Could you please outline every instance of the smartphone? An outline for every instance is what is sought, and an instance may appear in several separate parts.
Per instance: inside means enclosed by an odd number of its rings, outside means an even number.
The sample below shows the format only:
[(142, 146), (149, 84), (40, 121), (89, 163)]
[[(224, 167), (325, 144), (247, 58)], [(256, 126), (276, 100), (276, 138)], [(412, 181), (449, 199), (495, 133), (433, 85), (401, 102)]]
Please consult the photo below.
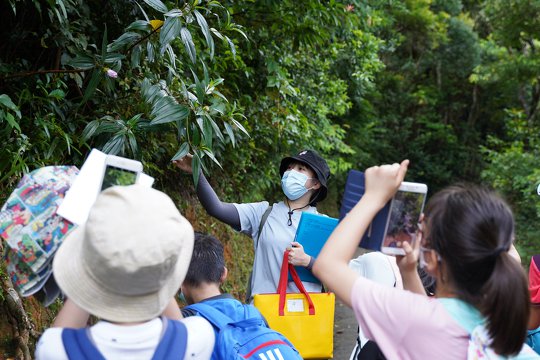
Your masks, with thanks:
[(391, 255), (406, 255), (401, 246), (402, 241), (407, 241), (412, 247), (416, 239), (419, 220), (424, 208), (427, 191), (427, 184), (407, 182), (403, 182), (395, 195), (391, 200), (383, 240), (381, 247), (381, 252)]
[(142, 162), (113, 155), (107, 155), (105, 162), (105, 167), (102, 181), (101, 190), (103, 190), (109, 187), (119, 185), (123, 186), (135, 184), (143, 169)]

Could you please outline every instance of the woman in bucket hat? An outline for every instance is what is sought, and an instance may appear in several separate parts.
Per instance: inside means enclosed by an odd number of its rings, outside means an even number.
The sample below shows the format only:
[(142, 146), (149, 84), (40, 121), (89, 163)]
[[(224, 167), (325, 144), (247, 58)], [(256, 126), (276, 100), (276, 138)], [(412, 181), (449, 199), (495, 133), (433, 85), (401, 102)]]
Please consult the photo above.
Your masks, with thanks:
[[(293, 242), (302, 212), (317, 213), (316, 203), (326, 198), (328, 189), (327, 184), (331, 173), (325, 160), (313, 150), (304, 150), (295, 155), (283, 158), (279, 168), (281, 179), (282, 189), (285, 195), (285, 199), (270, 206), (268, 201), (240, 204), (222, 202), (218, 197), (202, 173), (197, 184), (197, 195), (203, 206), (210, 215), (251, 237), (254, 241), (255, 253), (252, 275), (248, 287), (247, 301), (251, 301), (253, 295), (261, 293), (272, 293), (276, 291), (279, 282), (281, 263), (284, 251), (290, 247), (289, 263), (298, 266), (303, 266), (310, 270), (315, 259), (305, 253), (301, 244)], [(189, 155), (174, 162), (176, 166), (188, 173), (192, 172), (191, 159)], [(321, 292), (321, 284), (303, 282), (307, 292)], [(290, 282), (288, 291), (293, 292), (298, 291), (293, 283)]]
[[(204, 319), (195, 317), (178, 321), (160, 317), (166, 310), (181, 317), (174, 299), (188, 270), (192, 253), (194, 233), (190, 223), (181, 215), (171, 199), (163, 193), (154, 189), (137, 185), (111, 187), (100, 194), (92, 208), (87, 222), (74, 230), (59, 248), (53, 262), (53, 274), (61, 290), (68, 298), (52, 327), (46, 330), (40, 339), (36, 349), (35, 359), (209, 359), (213, 350), (214, 334), (212, 326)], [(84, 328), (90, 313), (102, 320), (88, 328)]]

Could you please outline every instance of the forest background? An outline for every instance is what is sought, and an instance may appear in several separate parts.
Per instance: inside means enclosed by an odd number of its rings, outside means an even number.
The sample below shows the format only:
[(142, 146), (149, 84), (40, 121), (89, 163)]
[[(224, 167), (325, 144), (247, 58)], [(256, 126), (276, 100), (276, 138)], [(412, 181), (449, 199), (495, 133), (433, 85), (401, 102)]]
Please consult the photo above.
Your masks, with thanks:
[[(80, 167), (91, 148), (143, 161), (145, 171), (156, 178), (155, 187), (170, 194), (197, 230), (213, 233), (225, 243), (230, 277), (225, 290), (242, 297), (252, 261), (252, 241), (209, 218), (194, 197), (193, 184), (198, 178), (182, 174), (170, 161), (192, 152), (196, 169), (202, 168), (223, 200), (238, 202), (281, 199), (278, 165), (282, 157), (305, 148), (317, 149), (329, 162), (333, 175), (328, 199), (321, 206), (321, 211), (336, 217), (348, 170), (411, 159), (407, 180), (428, 183), (430, 194), (456, 181), (478, 182), (499, 190), (512, 205), (517, 219), (516, 242), (525, 266), (539, 246), (540, 226), (540, 200), (535, 191), (540, 179), (540, 53), (540, 0), (414, 0), (326, 1), (304, 0), (166, 1), (158, 0), (9, 0), (0, 2), (2, 25), (0, 32), (0, 202), (4, 202), (24, 173), (41, 166), (69, 163)], [(30, 358), (38, 335), (52, 320), (60, 302), (44, 310), (35, 299), (20, 299), (0, 266), (0, 357)]]

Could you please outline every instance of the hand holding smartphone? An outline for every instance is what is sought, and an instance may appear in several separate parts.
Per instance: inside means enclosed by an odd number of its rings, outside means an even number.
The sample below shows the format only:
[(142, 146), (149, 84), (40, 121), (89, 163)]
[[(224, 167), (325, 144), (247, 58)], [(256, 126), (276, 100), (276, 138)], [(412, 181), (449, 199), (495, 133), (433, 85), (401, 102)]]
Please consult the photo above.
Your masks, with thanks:
[[(376, 215), (360, 242), (359, 246), (368, 249), (376, 250), (391, 255), (405, 255), (404, 251), (401, 247), (402, 241), (408, 241), (412, 247), (416, 239), (416, 235), (419, 218), (422, 213), (427, 193), (427, 185), (419, 183), (403, 182), (394, 196)], [(342, 201), (340, 212), (340, 220), (352, 209), (365, 193), (365, 182), (364, 173), (356, 170), (351, 170), (348, 176)]]
[(427, 185), (419, 183), (403, 182), (397, 192), (391, 200), (389, 214), (384, 237), (381, 248), (381, 252), (391, 255), (405, 255), (405, 251), (401, 248), (401, 244), (406, 240), (412, 247), (416, 240), (416, 236), (418, 228), (418, 223), (424, 207), (427, 191)]
[(151, 187), (153, 182), (153, 178), (143, 173), (143, 167), (141, 162), (112, 155), (108, 155), (96, 149), (93, 149), (81, 168), (78, 175), (66, 195), (57, 212), (61, 216), (75, 224), (80, 225), (85, 223), (91, 208), (96, 198), (101, 191), (111, 186), (120, 185), (129, 185), (137, 183), (143, 186)]

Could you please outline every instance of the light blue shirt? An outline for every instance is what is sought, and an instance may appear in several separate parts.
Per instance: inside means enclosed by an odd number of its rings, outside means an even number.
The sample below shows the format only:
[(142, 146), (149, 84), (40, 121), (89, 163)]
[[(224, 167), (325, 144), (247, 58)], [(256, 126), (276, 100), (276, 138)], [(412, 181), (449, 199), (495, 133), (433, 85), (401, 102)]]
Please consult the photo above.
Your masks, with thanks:
[[(282, 201), (274, 204), (272, 210), (265, 223), (258, 241), (258, 246), (255, 247), (255, 254), (251, 286), (252, 290), (252, 295), (263, 293), (275, 293), (279, 282), (281, 268), (284, 252), (291, 244), (294, 240), (297, 228), (301, 217), (302, 211), (294, 211), (291, 217), (292, 223), (289, 227), (288, 222), (289, 217), (288, 212), (290, 208)], [(254, 241), (254, 247), (257, 240), (260, 222), (263, 215), (270, 205), (266, 200), (262, 202), (239, 204), (234, 204), (238, 211), (241, 224), (241, 232), (250, 236)], [(306, 291), (311, 292), (321, 292), (321, 285), (307, 282), (303, 282)], [(299, 292), (293, 282), (288, 284), (288, 292)], [(311, 206), (303, 211), (317, 213), (316, 207)]]

